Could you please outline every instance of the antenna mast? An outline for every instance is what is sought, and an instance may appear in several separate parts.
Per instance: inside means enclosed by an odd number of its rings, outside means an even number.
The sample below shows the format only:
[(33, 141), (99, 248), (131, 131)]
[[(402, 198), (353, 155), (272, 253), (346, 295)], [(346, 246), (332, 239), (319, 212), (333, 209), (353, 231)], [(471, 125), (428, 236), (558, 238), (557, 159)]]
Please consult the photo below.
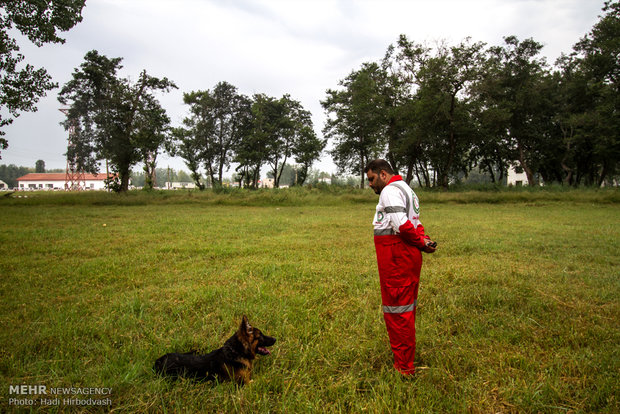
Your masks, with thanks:
[[(68, 145), (65, 181), (65, 191), (80, 191), (85, 190), (85, 178), (83, 170), (77, 171), (75, 156), (71, 158), (69, 149), (71, 149), (74, 145), (71, 139), (75, 136), (76, 130), (75, 125), (75, 121), (71, 121), (69, 128)], [(60, 111), (68, 117), (69, 110), (66, 108), (61, 108)]]

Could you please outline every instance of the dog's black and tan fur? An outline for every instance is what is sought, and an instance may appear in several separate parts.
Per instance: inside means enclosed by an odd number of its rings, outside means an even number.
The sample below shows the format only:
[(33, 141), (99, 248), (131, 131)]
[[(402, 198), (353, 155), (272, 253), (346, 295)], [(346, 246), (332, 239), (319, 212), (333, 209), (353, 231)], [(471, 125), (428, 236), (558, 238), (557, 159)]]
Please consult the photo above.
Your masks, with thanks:
[(264, 335), (259, 329), (251, 326), (244, 315), (241, 324), (236, 333), (228, 339), (222, 347), (204, 355), (200, 355), (194, 352), (184, 353), (169, 353), (156, 360), (154, 370), (162, 374), (176, 376), (181, 375), (198, 379), (223, 381), (232, 380), (241, 385), (250, 383), (253, 363), (257, 355), (267, 355), (271, 353), (265, 348), (271, 346), (276, 342), (275, 338)]

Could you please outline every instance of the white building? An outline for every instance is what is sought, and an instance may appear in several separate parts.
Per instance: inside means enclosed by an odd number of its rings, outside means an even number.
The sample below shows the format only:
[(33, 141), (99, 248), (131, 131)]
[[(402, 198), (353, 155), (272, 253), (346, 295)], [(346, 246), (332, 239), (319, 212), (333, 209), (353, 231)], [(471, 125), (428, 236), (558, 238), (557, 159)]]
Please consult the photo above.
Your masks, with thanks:
[(274, 188), (274, 179), (272, 178), (266, 178), (262, 180), (259, 180), (258, 182), (258, 186), (261, 188)]
[(196, 187), (195, 183), (191, 182), (166, 182), (164, 188), (167, 189), (195, 189)]
[(526, 173), (524, 172), (522, 168), (512, 165), (508, 168), (507, 175), (507, 186), (528, 186), (528, 181)]
[[(30, 173), (17, 179), (19, 190), (65, 190), (66, 173)], [(85, 173), (83, 185), (86, 190), (101, 190), (105, 189), (105, 183), (106, 175), (102, 173), (98, 174), (89, 174)]]
[(4, 181), (0, 180), (0, 190), (8, 190), (8, 186)]

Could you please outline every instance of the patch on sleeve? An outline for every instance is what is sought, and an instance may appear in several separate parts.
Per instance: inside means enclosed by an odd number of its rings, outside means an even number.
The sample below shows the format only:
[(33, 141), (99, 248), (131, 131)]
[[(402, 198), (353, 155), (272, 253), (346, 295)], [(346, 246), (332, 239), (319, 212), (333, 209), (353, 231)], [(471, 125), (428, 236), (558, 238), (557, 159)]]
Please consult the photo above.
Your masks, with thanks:
[(420, 210), (419, 201), (416, 194), (412, 191), (412, 196), (414, 204), (414, 210), (417, 216), (418, 215), (419, 215)]

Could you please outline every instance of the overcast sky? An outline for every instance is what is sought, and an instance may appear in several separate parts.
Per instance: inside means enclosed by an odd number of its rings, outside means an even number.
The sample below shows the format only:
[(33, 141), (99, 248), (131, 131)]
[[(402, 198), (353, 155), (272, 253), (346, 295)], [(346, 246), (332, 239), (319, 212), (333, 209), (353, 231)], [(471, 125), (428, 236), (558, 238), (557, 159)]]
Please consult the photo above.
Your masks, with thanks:
[[(411, 41), (432, 43), (441, 39), (455, 45), (468, 36), (491, 45), (502, 45), (504, 36), (515, 35), (520, 39), (532, 38), (545, 46), (542, 53), (551, 64), (562, 52), (569, 53), (576, 42), (591, 30), (601, 12), (604, 0), (283, 0), (87, 0), (82, 22), (64, 35), (67, 43), (39, 48), (20, 38), (20, 46), (28, 64), (45, 67), (60, 86), (67, 82), (88, 51), (95, 49), (108, 57), (123, 57), (123, 67), (119, 75), (135, 79), (144, 68), (152, 76), (167, 77), (175, 82), (179, 89), (159, 98), (175, 125), (179, 125), (188, 112), (181, 99), (184, 92), (211, 89), (222, 80), (234, 85), (244, 94), (264, 93), (278, 98), (287, 92), (313, 113), (314, 129), (320, 136), (325, 118), (320, 102), (329, 88), (336, 88), (339, 81), (364, 62), (380, 60), (389, 45), (396, 42), (400, 34), (406, 34)], [(63, 119), (55, 88), (39, 101), (38, 112), (24, 113), (6, 128), (9, 149), (2, 152), (0, 163), (33, 167), (38, 159), (44, 159), (47, 168), (65, 168), (67, 134), (59, 124)], [(187, 170), (182, 160), (159, 155), (158, 166)], [(322, 160), (314, 166), (324, 171), (335, 172), (335, 167), (328, 154), (324, 154)]]

